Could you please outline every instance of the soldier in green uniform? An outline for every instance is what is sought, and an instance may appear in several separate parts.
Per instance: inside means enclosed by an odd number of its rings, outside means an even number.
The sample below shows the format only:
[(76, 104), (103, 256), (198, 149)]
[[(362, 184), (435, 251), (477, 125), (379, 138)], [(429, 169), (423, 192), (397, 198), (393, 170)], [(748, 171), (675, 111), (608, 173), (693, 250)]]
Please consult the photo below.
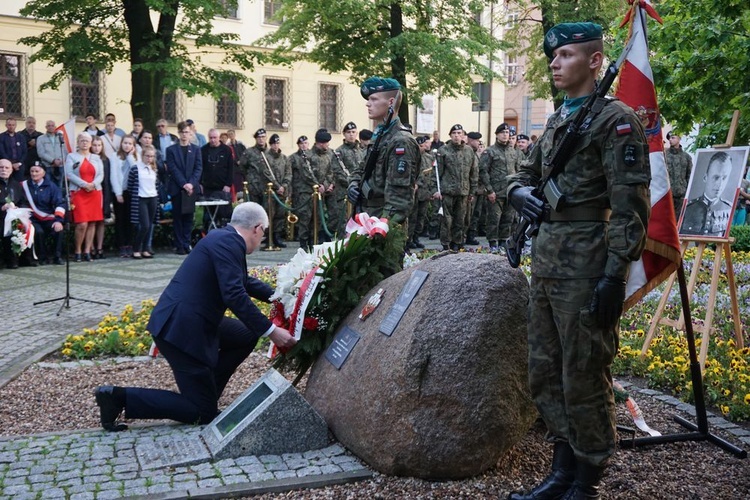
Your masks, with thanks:
[[(283, 203), (289, 194), (292, 178), (291, 162), (281, 151), (279, 134), (272, 134), (269, 140), (269, 148), (266, 153), (262, 153), (264, 163), (261, 173), (264, 188), (269, 183), (273, 184), (273, 190), (279, 200)], [(273, 236), (273, 244), (278, 247), (283, 248), (287, 246), (284, 242), (284, 236), (286, 232), (286, 211), (278, 202), (276, 198), (272, 197), (272, 209), (268, 207), (268, 197), (267, 194), (264, 198), (264, 207), (269, 215), (273, 214), (272, 220)]]
[(265, 129), (261, 128), (254, 133), (256, 143), (253, 147), (246, 149), (239, 161), (240, 167), (245, 177), (249, 195), (248, 201), (252, 201), (263, 205), (263, 195), (265, 191), (265, 187), (262, 183), (261, 171), (264, 167), (262, 155), (266, 151), (267, 147), (266, 140), (267, 134)]
[[(372, 216), (383, 217), (406, 226), (413, 201), (413, 188), (421, 161), (419, 148), (415, 140), (398, 118), (398, 112), (403, 97), (399, 82), (390, 78), (369, 77), (361, 86), (360, 93), (367, 102), (368, 117), (378, 123), (372, 139), (373, 144), (380, 140), (378, 153), (373, 171), (369, 176), (365, 169), (373, 149), (374, 144), (370, 146), (362, 163), (362, 170), (352, 174), (349, 186), (348, 197), (356, 207), (361, 199), (361, 210)], [(390, 123), (386, 121), (390, 113), (392, 117)]]
[(669, 132), (667, 136), (670, 146), (665, 153), (666, 162), (667, 166), (674, 205), (676, 219), (679, 220), (682, 209), (683, 202), (685, 197), (693, 166), (691, 156), (685, 152), (680, 144), (680, 136), (673, 132)]
[(351, 216), (351, 208), (347, 208), (346, 198), (339, 195), (347, 191), (351, 173), (357, 171), (361, 162), (363, 161), (365, 152), (357, 139), (358, 135), (356, 123), (350, 122), (344, 126), (343, 133), (344, 138), (342, 144), (334, 153), (336, 160), (334, 168), (337, 195), (341, 204), (337, 233), (343, 236), (348, 217)]
[(731, 157), (725, 152), (718, 152), (713, 155), (709, 161), (706, 172), (703, 177), (704, 186), (702, 195), (689, 201), (685, 209), (685, 213), (680, 230), (680, 234), (698, 235), (713, 237), (722, 237), (733, 217), (732, 202), (725, 200), (721, 198), (731, 175), (732, 165)]
[(554, 211), (531, 193), (546, 174), (544, 163), (586, 98), (592, 93), (603, 61), (602, 27), (592, 23), (567, 23), (554, 26), (545, 34), (544, 45), (555, 87), (567, 94), (564, 104), (549, 118), (544, 133), (529, 158), (509, 180), (508, 197), (519, 214), (542, 221), (532, 245), (532, 252), (528, 331), (529, 355), (529, 381), (532, 397), (547, 427), (547, 439), (554, 444), (553, 472), (529, 494), (511, 493), (512, 500), (545, 498), (598, 499), (602, 474), (616, 447), (615, 408), (610, 367), (618, 348), (618, 326), (623, 306), (630, 262), (639, 259), (645, 245), (648, 220), (650, 213), (648, 148), (643, 126), (634, 111), (616, 99), (608, 99), (576, 142), (572, 155), (555, 180), (566, 201), (561, 211)]
[[(336, 161), (332, 151), (329, 147), (331, 135), (325, 128), (316, 131), (315, 140), (309, 159), (317, 178), (321, 183), (319, 191), (323, 202), (322, 207), (318, 204), (318, 220), (323, 231), (319, 231), (317, 244), (323, 241), (329, 241), (334, 234), (338, 207), (336, 207), (334, 190), (336, 186), (334, 175), (333, 166)], [(341, 194), (342, 198), (345, 194), (345, 189)], [(325, 229), (329, 231), (330, 235), (326, 234)]]
[(292, 170), (292, 191), (294, 212), (299, 217), (296, 225), (300, 247), (304, 249), (311, 249), (313, 244), (313, 233), (312, 218), (313, 204), (312, 200), (313, 192), (313, 186), (321, 185), (318, 175), (313, 169), (309, 156), (309, 139), (305, 136), (300, 136), (297, 141), (298, 151), (289, 156)]
[(444, 250), (450, 249), (456, 251), (463, 249), (464, 237), (464, 223), (467, 211), (476, 191), (478, 182), (478, 168), (476, 155), (472, 149), (463, 142), (463, 127), (459, 124), (455, 124), (450, 131), (450, 140), (437, 151), (438, 174), (440, 185), (440, 193), (434, 193), (433, 198), (442, 200), (443, 214), (440, 231), (440, 239)]
[[(470, 204), (465, 223), (465, 227), (467, 233), (465, 241), (466, 245), (479, 245), (480, 243), (476, 238), (479, 231), (479, 226), (480, 220), (486, 211), (486, 190), (480, 177), (473, 200)], [(467, 145), (471, 148), (475, 155), (478, 163), (480, 156), (479, 149), (482, 137), (482, 134), (478, 132), (469, 132), (467, 135)]]
[(427, 217), (427, 212), (429, 203), (435, 190), (434, 172), (433, 165), (433, 156), (429, 153), (431, 146), (431, 140), (429, 136), (420, 136), (415, 139), (419, 145), (421, 156), (421, 160), (419, 172), (416, 185), (414, 204), (409, 217), (409, 230), (407, 246), (410, 248), (422, 249), (426, 247), (419, 241), (419, 235), (424, 231)]
[(504, 232), (500, 233), (502, 216), (506, 212), (511, 211), (506, 199), (507, 180), (515, 163), (515, 152), (509, 147), (509, 127), (507, 123), (502, 123), (496, 129), (496, 142), (484, 151), (479, 162), (479, 170), (480, 182), (484, 185), (487, 192), (488, 213), (486, 235), (492, 252), (501, 252), (500, 244), (508, 238), (510, 225), (506, 224), (502, 228)]
[(521, 153), (520, 158), (521, 161), (525, 160), (530, 154), (530, 150), (529, 148), (530, 144), (530, 140), (528, 135), (522, 134), (517, 135), (517, 150)]

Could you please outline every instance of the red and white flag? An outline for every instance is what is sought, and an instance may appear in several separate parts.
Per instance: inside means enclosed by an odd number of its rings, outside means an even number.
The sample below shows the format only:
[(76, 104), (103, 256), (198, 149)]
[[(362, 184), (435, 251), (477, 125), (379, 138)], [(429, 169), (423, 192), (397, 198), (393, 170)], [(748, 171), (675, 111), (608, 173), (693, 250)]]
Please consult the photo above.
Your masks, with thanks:
[(627, 0), (632, 5), (621, 26), (629, 23), (629, 37), (636, 37), (634, 44), (621, 69), (615, 96), (635, 110), (643, 123), (648, 141), (651, 173), (651, 215), (649, 220), (646, 246), (640, 260), (631, 264), (625, 303), (626, 309), (638, 302), (644, 295), (657, 286), (676, 270), (681, 261), (680, 246), (662, 139), (661, 119), (657, 102), (652, 70), (649, 62), (646, 32), (646, 14), (662, 23), (649, 0)]
[(55, 133), (60, 132), (62, 133), (62, 141), (65, 146), (68, 153), (71, 153), (75, 151), (76, 145), (75, 118), (76, 117), (72, 117), (66, 122), (62, 124), (55, 129)]

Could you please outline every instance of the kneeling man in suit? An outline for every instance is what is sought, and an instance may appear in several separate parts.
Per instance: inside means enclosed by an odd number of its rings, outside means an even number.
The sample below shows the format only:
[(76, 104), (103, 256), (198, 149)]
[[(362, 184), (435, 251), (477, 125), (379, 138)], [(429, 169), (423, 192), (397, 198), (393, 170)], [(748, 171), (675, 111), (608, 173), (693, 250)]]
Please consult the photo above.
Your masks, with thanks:
[[(253, 350), (260, 336), (268, 336), (278, 347), (289, 348), (297, 342), (288, 331), (273, 325), (250, 300), (250, 296), (267, 302), (273, 291), (269, 285), (248, 276), (245, 256), (258, 248), (268, 225), (268, 216), (261, 206), (251, 201), (235, 207), (229, 226), (209, 232), (188, 256), (165, 289), (152, 313), (147, 327), (158, 349), (168, 362), (174, 374), (180, 393), (165, 390), (101, 386), (95, 390), (95, 398), (100, 410), (102, 427), (110, 431), (119, 431), (128, 428), (116, 421), (124, 408), (127, 419), (170, 419), (186, 423), (208, 424), (217, 416), (219, 398), (232, 374)], [(226, 309), (231, 310), (238, 319), (224, 317)]]

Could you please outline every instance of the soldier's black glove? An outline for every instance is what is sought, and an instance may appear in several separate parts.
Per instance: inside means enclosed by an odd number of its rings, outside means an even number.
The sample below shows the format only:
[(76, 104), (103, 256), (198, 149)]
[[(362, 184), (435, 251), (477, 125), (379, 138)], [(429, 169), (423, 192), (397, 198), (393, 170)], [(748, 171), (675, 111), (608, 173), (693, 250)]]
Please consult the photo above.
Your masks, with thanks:
[(347, 193), (347, 197), (350, 202), (355, 205), (358, 203), (361, 193), (359, 187), (355, 182), (349, 185)]
[(599, 280), (595, 287), (590, 308), (591, 313), (595, 315), (600, 326), (605, 327), (609, 327), (615, 325), (622, 313), (626, 290), (626, 284), (625, 280), (606, 275)]
[(532, 194), (533, 188), (529, 186), (514, 188), (510, 194), (510, 200), (511, 204), (518, 213), (520, 215), (530, 221), (536, 221), (540, 219), (543, 211), (543, 201)]

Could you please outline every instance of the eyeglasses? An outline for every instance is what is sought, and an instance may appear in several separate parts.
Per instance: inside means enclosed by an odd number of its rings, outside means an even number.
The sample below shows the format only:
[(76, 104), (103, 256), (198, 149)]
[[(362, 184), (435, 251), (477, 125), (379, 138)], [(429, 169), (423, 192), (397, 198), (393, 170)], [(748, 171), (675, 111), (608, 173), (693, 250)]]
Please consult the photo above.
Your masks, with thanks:
[(153, 154), (146, 154), (145, 153), (144, 158), (154, 158), (157, 156)]
[(161, 128), (166, 127), (166, 124), (161, 124), (157, 125), (157, 127)]
[(267, 228), (262, 224), (258, 224), (254, 227), (254, 231), (255, 229), (256, 231), (259, 226), (261, 228), (263, 232), (265, 232)]

